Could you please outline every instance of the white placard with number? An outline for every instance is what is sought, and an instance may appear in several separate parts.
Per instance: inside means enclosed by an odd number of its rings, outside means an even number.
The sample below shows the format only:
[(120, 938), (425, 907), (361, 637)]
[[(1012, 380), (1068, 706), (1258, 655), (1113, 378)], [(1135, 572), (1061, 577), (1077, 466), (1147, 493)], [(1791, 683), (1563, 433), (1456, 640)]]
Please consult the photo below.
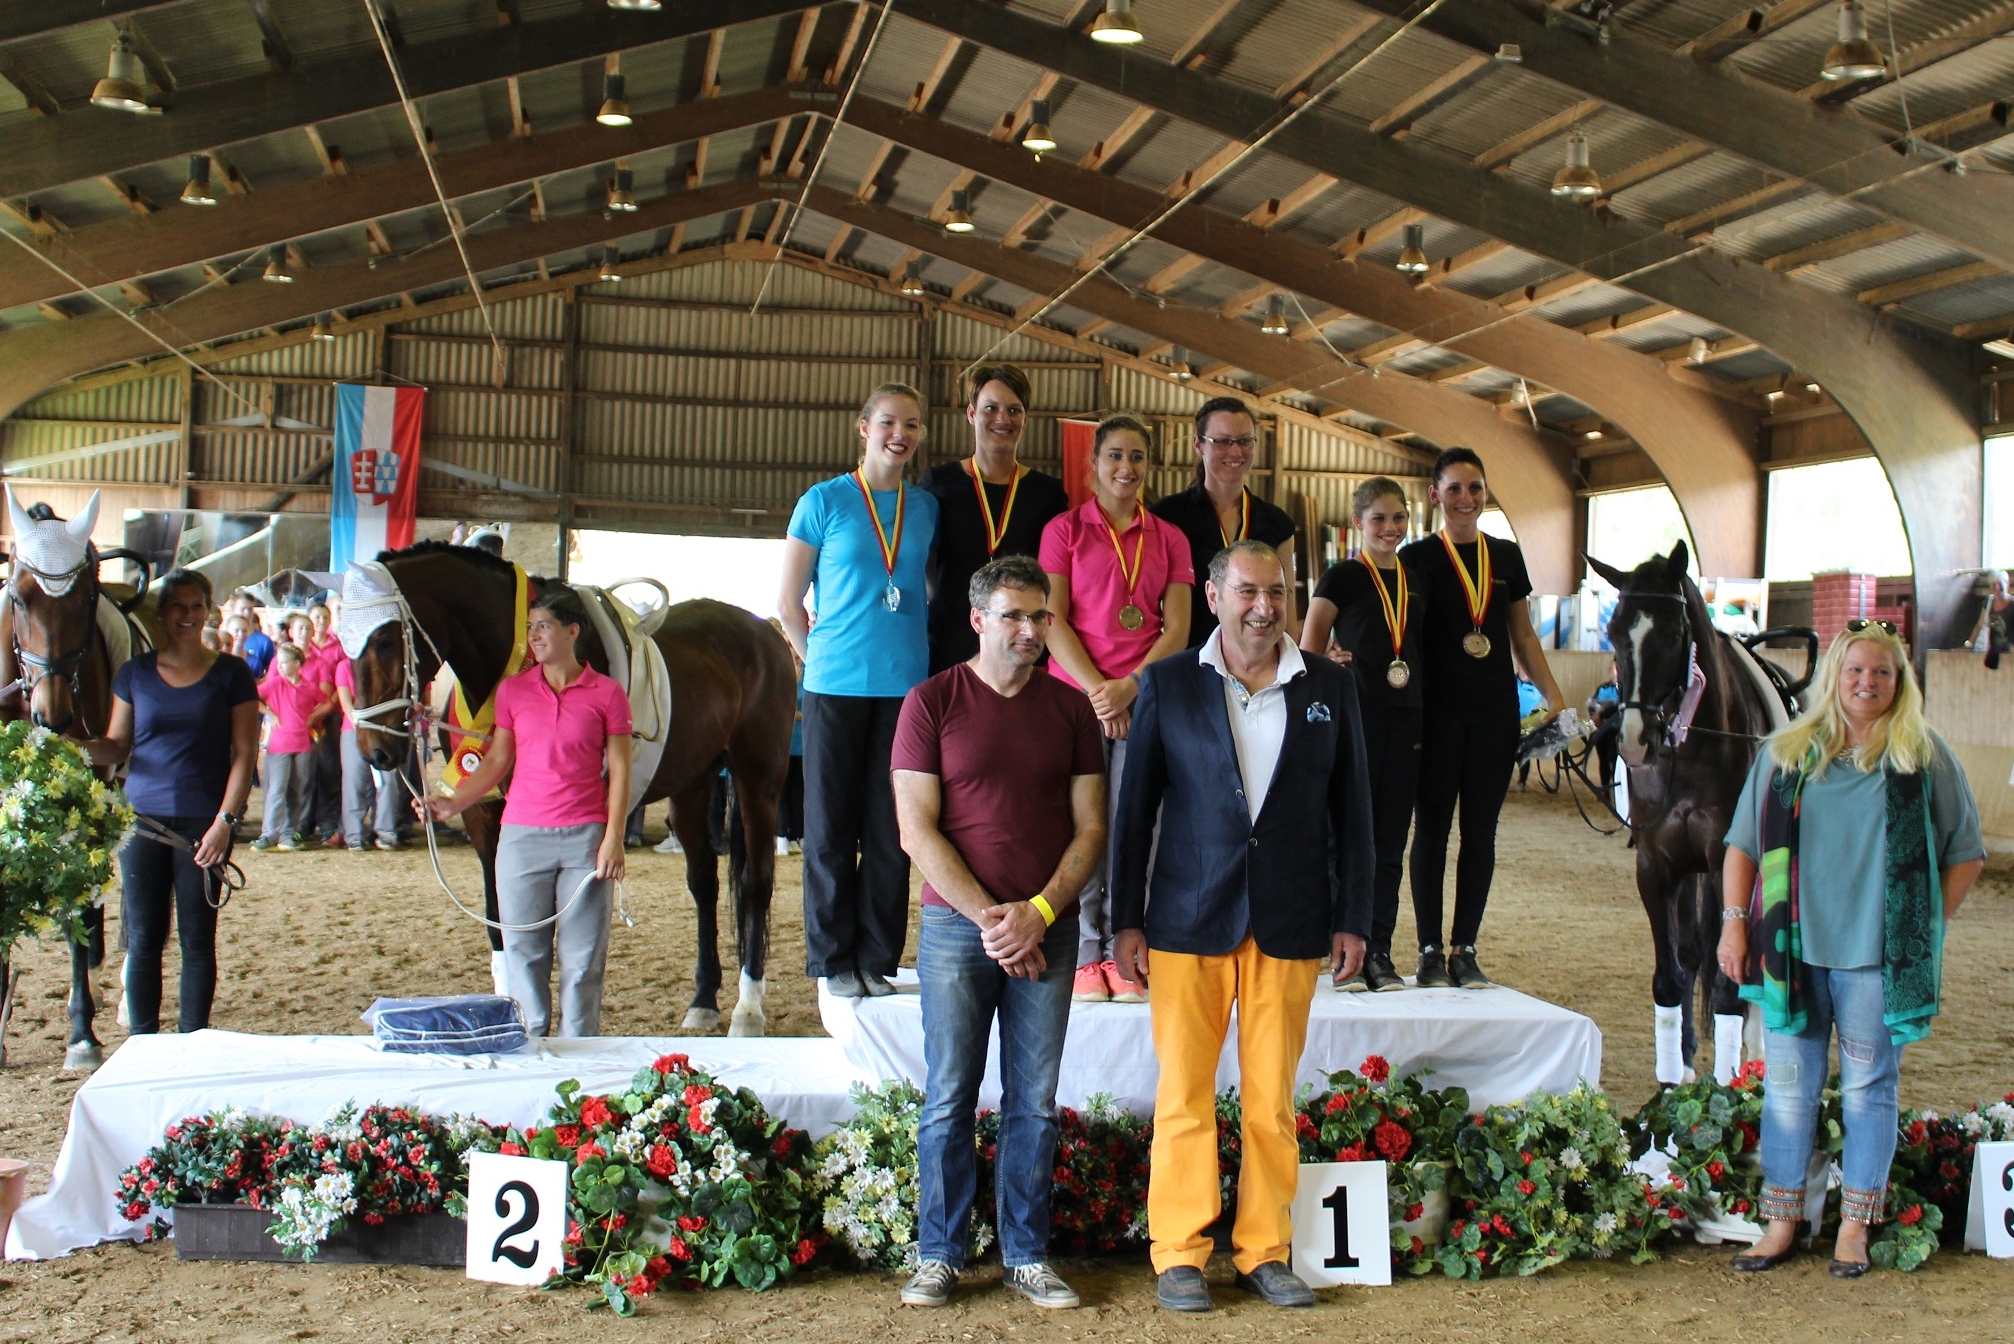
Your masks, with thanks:
[(2014, 1142), (1982, 1143), (1976, 1146), (1964, 1245), (1967, 1250), (1982, 1251), (1994, 1258), (2014, 1258)]
[(1293, 1246), (1292, 1269), (1303, 1281), (1314, 1287), (1345, 1285), (1387, 1286), (1391, 1281), (1390, 1230), (1386, 1164), (1382, 1162), (1308, 1163), (1299, 1167), (1298, 1188), (1292, 1208)]
[(478, 1152), (469, 1158), (466, 1276), (471, 1279), (521, 1286), (540, 1286), (563, 1267), (563, 1246), (567, 1223), (566, 1200), (568, 1169), (564, 1162)]

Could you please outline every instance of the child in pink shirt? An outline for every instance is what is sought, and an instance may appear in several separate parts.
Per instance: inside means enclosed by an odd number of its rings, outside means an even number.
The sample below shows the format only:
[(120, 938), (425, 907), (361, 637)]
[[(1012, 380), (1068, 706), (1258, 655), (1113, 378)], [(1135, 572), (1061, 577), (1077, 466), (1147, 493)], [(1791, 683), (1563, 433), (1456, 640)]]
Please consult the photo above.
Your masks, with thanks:
[(310, 773), (314, 731), (332, 709), (319, 684), (303, 675), (306, 658), (298, 645), (281, 645), (259, 692), (273, 723), (268, 736), (263, 781), (265, 796), (264, 824), (254, 849), (289, 852), (300, 849), (300, 825)]

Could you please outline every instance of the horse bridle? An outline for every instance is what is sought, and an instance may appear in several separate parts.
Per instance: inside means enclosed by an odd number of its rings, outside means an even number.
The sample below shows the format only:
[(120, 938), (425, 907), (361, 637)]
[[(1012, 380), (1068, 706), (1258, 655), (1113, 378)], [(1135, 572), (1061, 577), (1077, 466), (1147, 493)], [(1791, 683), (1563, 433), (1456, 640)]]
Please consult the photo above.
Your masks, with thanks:
[[(97, 600), (102, 592), (96, 572), (100, 558), (94, 548), (89, 548), (79, 565), (62, 574), (50, 575), (36, 569), (17, 554), (12, 557), (12, 571), (6, 586), (6, 599), (16, 618), (10, 623), (11, 650), (21, 673), (13, 683), (0, 686), (0, 701), (19, 693), (30, 699), (41, 682), (52, 677), (69, 679), (74, 697), (81, 698), (81, 674), (83, 662), (101, 638), (97, 618)], [(44, 588), (65, 596), (78, 578), (88, 573), (90, 580), (90, 610), (84, 642), (71, 653), (55, 656), (35, 653), (22, 647), (20, 633), (28, 608), (18, 586), (18, 576), (22, 573), (33, 575)]]
[[(391, 736), (417, 740), (424, 760), (430, 758), (432, 717), (425, 702), (418, 666), (415, 632), (426, 642), (438, 666), (447, 665), (435, 644), (414, 615), (401, 590), (346, 604), (345, 619), (373, 608), (390, 606), (395, 613), (371, 628), (371, 633), (396, 619), (402, 629), (403, 695), (350, 710), (352, 725)], [(397, 722), (380, 722), (380, 716), (403, 712)]]
[[(1634, 710), (1655, 717), (1660, 744), (1674, 749), (1680, 745), (1676, 740), (1676, 713), (1686, 691), (1686, 681), (1682, 680), (1659, 701), (1618, 700), (1618, 711)], [(1688, 669), (1698, 642), (1691, 625), (1690, 608), (1683, 593), (1641, 592), (1624, 592), (1622, 596), (1639, 600), (1660, 600), (1678, 602), (1686, 636), (1685, 662)], [(1686, 733), (1756, 742), (1763, 741), (1766, 735), (1728, 731), (1695, 724), (1687, 727)]]

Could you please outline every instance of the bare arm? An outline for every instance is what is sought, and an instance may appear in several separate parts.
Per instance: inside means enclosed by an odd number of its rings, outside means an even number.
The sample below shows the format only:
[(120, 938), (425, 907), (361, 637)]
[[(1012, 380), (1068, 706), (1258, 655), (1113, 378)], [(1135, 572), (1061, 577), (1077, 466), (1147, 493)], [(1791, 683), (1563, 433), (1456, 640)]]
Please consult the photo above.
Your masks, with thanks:
[(1192, 584), (1170, 583), (1165, 589), (1162, 600), (1163, 616), (1163, 631), (1141, 661), (1132, 671), (1135, 675), (1146, 666), (1186, 649), (1192, 615)]
[(1944, 868), (1941, 875), (1944, 918), (1948, 921), (1954, 919), (1976, 880), (1983, 870), (1986, 861), (1982, 858)]
[(805, 604), (818, 556), (818, 550), (807, 543), (795, 538), (786, 538), (782, 567), (782, 584), (779, 596), (779, 616), (786, 638), (801, 661), (806, 658), (810, 619)]
[(93, 765), (103, 767), (117, 766), (128, 760), (133, 749), (133, 708), (130, 703), (115, 696), (112, 700), (110, 719), (104, 735), (85, 744), (86, 752)]
[(1758, 869), (1756, 862), (1738, 847), (1728, 845), (1723, 862), (1722, 891), (1723, 910), (1741, 910), (1744, 918), (1728, 918), (1723, 914), (1717, 959), (1720, 970), (1729, 980), (1741, 980), (1747, 957), (1748, 933), (1746, 916)]
[(632, 767), (632, 737), (627, 734), (612, 734), (607, 737), (605, 754), (608, 795), (608, 817), (597, 861), (596, 878), (621, 880), (624, 876), (626, 864), (624, 841), (630, 802)]
[(1048, 605), (1053, 614), (1047, 646), (1051, 656), (1076, 683), (1087, 691), (1095, 688), (1105, 680), (1103, 673), (1094, 665), (1071, 624), (1073, 610), (1069, 575), (1051, 572), (1047, 575), (1052, 585)]
[(415, 802), (415, 810), (438, 821), (453, 817), (487, 796), (509, 773), (514, 763), (515, 750), (513, 730), (499, 727), (493, 730), (493, 740), (476, 771), (466, 776), (449, 797), (429, 797)]
[(248, 799), (258, 748), (260, 710), (258, 701), (247, 701), (232, 708), (230, 770), (219, 816), (213, 819), (195, 849), (194, 860), (199, 867), (212, 867), (227, 858), (231, 841), (231, 828), (220, 813), (241, 815)]
[(1566, 707), (1566, 702), (1549, 668), (1542, 643), (1531, 623), (1528, 609), (1522, 601), (1513, 604), (1509, 613), (1509, 624), (1514, 661), (1545, 697), (1548, 710), (1555, 716)]
[(981, 912), (998, 905), (996, 898), (975, 878), (956, 847), (938, 829), (942, 803), (942, 783), (938, 775), (897, 769), (891, 772), (902, 847), (938, 895), (967, 918), (978, 922)]

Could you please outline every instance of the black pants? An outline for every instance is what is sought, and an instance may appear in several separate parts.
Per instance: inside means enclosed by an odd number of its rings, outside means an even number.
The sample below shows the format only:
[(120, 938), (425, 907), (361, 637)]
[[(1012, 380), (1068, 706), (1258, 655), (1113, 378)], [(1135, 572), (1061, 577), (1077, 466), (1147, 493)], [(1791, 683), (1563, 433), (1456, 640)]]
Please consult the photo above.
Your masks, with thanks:
[[(123, 936), (127, 952), (125, 987), (131, 1035), (158, 1033), (162, 994), (163, 956), (172, 923), (178, 936), (180, 955), (179, 1031), (187, 1033), (208, 1027), (216, 982), (215, 940), (219, 913), (207, 899), (205, 874), (194, 862), (193, 853), (136, 835), (121, 851)], [(194, 846), (213, 820), (212, 816), (156, 818)]]
[(1443, 891), (1448, 842), (1459, 807), (1461, 845), (1456, 871), (1453, 927), (1447, 946), (1473, 946), (1482, 921), (1494, 869), (1496, 824), (1508, 790), (1519, 734), (1517, 720), (1471, 721), (1430, 716), (1424, 724), (1411, 864), (1413, 902), (1420, 946), (1442, 945)]
[(343, 835), (341, 812), (341, 760), (339, 720), (332, 715), (328, 721), (331, 729), (315, 739), (311, 751), (311, 765), (305, 823), (300, 828), (304, 834), (311, 830), (319, 830), (325, 839)]
[(779, 807), (778, 835), (787, 840), (802, 842), (804, 837), (805, 793), (803, 756), (797, 755), (791, 758)]
[(889, 772), (893, 741), (902, 698), (822, 695), (806, 691), (803, 696), (805, 819), (803, 894), (808, 976), (823, 977), (856, 969), (886, 976), (894, 973), (905, 945), (909, 899), (909, 861), (901, 847)]
[(1372, 806), (1375, 860), (1370, 950), (1389, 954), (1396, 922), (1407, 837), (1413, 820), (1422, 751), (1422, 711), (1416, 708), (1374, 711), (1363, 716), (1366, 761)]

